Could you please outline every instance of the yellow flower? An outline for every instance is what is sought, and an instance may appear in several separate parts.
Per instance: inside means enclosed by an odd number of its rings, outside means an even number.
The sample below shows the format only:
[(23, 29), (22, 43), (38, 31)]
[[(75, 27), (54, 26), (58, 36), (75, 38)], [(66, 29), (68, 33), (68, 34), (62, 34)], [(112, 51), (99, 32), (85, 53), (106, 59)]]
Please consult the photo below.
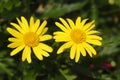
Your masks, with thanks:
[(62, 53), (65, 49), (70, 48), (70, 58), (73, 59), (75, 58), (75, 62), (78, 62), (80, 57), (80, 54), (84, 56), (86, 56), (86, 52), (88, 52), (88, 54), (92, 57), (93, 55), (92, 54), (96, 55), (96, 51), (90, 44), (101, 46), (102, 45), (101, 41), (102, 39), (101, 37), (96, 35), (96, 33), (100, 33), (97, 31), (92, 29), (95, 27), (94, 20), (88, 23), (85, 22), (89, 19), (85, 19), (81, 21), (81, 17), (79, 17), (77, 18), (75, 23), (70, 19), (65, 19), (67, 20), (66, 22), (63, 18), (59, 18), (62, 23), (62, 24), (58, 22), (55, 22), (55, 24), (63, 31), (57, 31), (53, 33), (54, 35), (54, 37), (52, 38), (54, 38), (56, 42), (67, 42), (65, 43), (58, 49), (57, 54), (58, 54)]
[(14, 29), (9, 27), (8, 26), (7, 31), (14, 37), (9, 38), (8, 40), (11, 42), (13, 42), (8, 45), (9, 48), (16, 48), (9, 54), (12, 56), (18, 53), (22, 50), (23, 50), (22, 57), (22, 61), (23, 61), (27, 60), (29, 64), (30, 62), (31, 64), (32, 59), (31, 61), (31, 49), (32, 49), (35, 55), (39, 60), (43, 60), (43, 56), (47, 57), (49, 56), (48, 52), (52, 52), (54, 50), (51, 47), (41, 42), (48, 40), (52, 38), (52, 36), (48, 34), (44, 34), (47, 32), (48, 28), (46, 27), (45, 27), (47, 23), (47, 21), (44, 21), (40, 26), (40, 21), (38, 18), (34, 23), (34, 19), (32, 16), (30, 19), (30, 26), (28, 23), (26, 19), (22, 16), (21, 18), (21, 22), (17, 17), (18, 24), (14, 23), (10, 23), (13, 27), (14, 25)]

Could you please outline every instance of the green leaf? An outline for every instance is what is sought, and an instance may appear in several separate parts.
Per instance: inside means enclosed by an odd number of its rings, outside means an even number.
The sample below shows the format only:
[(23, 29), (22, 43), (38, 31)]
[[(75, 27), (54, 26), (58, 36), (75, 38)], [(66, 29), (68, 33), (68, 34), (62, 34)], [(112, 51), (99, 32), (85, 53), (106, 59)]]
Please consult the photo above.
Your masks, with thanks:
[(63, 76), (59, 75), (54, 76), (56, 77), (48, 77), (48, 80), (66, 80)]
[(6, 64), (0, 63), (0, 70), (6, 73), (10, 76), (13, 76), (13, 72), (9, 69), (8, 69)]
[(31, 72), (26, 73), (23, 78), (23, 80), (36, 80), (36, 77), (38, 75), (31, 70), (29, 71)]
[(116, 5), (120, 7), (120, 0), (114, 0)]
[(66, 80), (73, 80), (78, 76), (71, 74), (69, 74), (69, 69), (64, 69), (66, 70), (59, 69), (60, 73), (64, 76)]
[(102, 74), (101, 76), (101, 80), (113, 80), (110, 75), (106, 74)]
[(11, 10), (13, 6), (13, 3), (11, 1), (7, 1), (9, 2), (4, 3), (4, 7), (8, 10)]
[(118, 43), (119, 41), (118, 37), (119, 39), (119, 35), (117, 36), (113, 36), (109, 37), (105, 36), (107, 37), (102, 39), (104, 39), (103, 45), (103, 49), (99, 52), (99, 56), (110, 55), (119, 51), (120, 51), (120, 48), (118, 46), (120, 43)]
[(13, 0), (13, 2), (16, 8), (17, 7), (21, 5), (21, 1), (19, 0)]
[(71, 4), (55, 4), (51, 7), (53, 8), (46, 8), (44, 13), (43, 14), (42, 16), (41, 14), (41, 18), (46, 17), (54, 18), (62, 16), (66, 14), (67, 13), (69, 13), (73, 11), (82, 9), (85, 5), (87, 2), (88, 1), (84, 1), (84, 2), (75, 3)]
[(95, 19), (95, 24), (97, 25), (99, 21), (98, 14), (99, 16), (98, 7), (95, 3), (96, 2), (92, 1), (91, 10), (91, 17), (94, 21)]

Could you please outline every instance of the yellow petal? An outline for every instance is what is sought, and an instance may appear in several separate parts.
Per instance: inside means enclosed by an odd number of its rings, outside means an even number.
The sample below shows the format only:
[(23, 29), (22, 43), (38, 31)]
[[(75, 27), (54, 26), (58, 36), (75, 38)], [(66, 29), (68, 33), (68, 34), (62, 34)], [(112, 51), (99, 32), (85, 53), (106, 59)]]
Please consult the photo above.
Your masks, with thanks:
[(95, 24), (92, 24), (94, 25), (90, 25), (92, 26), (85, 31), (88, 32), (94, 28), (95, 26)]
[(43, 56), (47, 57), (50, 56), (47, 52), (41, 49), (40, 48), (40, 52)]
[(80, 27), (81, 25), (81, 30), (83, 28), (85, 24), (88, 19), (83, 19), (85, 20), (82, 20)]
[(80, 48), (77, 46), (75, 59), (75, 62), (78, 62), (80, 57)]
[(48, 30), (48, 28), (46, 26), (41, 33), (41, 35), (45, 34)]
[(85, 49), (90, 56), (91, 57), (92, 57), (92, 53), (89, 48), (88, 50), (88, 47), (85, 47), (87, 46), (83, 44), (84, 49)]
[(16, 18), (18, 22), (18, 23), (22, 30), (21, 30), (23, 34), (27, 32), (23, 23), (17, 18)]
[(73, 21), (71, 19), (67, 19), (68, 22), (72, 30), (73, 28), (74, 30), (75, 25)]
[(16, 18), (18, 22), (18, 23), (22, 29), (23, 24), (22, 23), (18, 18)]
[(55, 40), (55, 42), (67, 42), (71, 40), (70, 36), (64, 35), (66, 36), (59, 35), (61, 36), (58, 35), (53, 37)]
[(26, 45), (22, 45), (13, 50), (10, 54), (12, 56), (16, 54), (22, 50), (25, 46)]
[(40, 51), (41, 50), (39, 46), (36, 47), (35, 48), (34, 46), (33, 51), (35, 55), (39, 60), (43, 60), (43, 57)]
[(86, 52), (83, 46), (82, 45), (81, 43), (79, 46), (80, 51), (83, 56), (86, 56)]
[(7, 31), (12, 35), (17, 38), (22, 38), (23, 37), (22, 34), (21, 35), (18, 31), (11, 28), (7, 28)]
[(67, 33), (70, 31), (68, 30), (61, 24), (57, 22), (55, 22), (56, 26), (57, 26), (63, 31)]
[(29, 32), (28, 26), (26, 27), (27, 26), (23, 23), (17, 18), (17, 20), (19, 24), (22, 29), (23, 33)]
[(63, 18), (59, 18), (60, 20), (66, 28), (70, 30), (70, 28), (68, 24)]
[(31, 61), (31, 50), (29, 46), (26, 50), (27, 50), (27, 55), (28, 53), (27, 58), (28, 63), (31, 63), (32, 59)]
[(9, 38), (7, 39), (11, 42), (17, 42), (21, 43), (22, 41), (22, 37), (21, 39), (13, 38)]
[(78, 17), (76, 20), (76, 27), (80, 28), (81, 26), (81, 17)]
[(70, 37), (70, 34), (66, 34), (65, 32), (57, 31), (52, 34), (56, 35), (53, 37), (59, 37), (57, 38), (62, 37), (68, 37), (66, 38)]
[(65, 33), (60, 31), (57, 31), (52, 34), (57, 35), (64, 35), (64, 36), (68, 34)]
[(89, 35), (88, 34), (87, 39), (96, 40), (102, 40), (102, 37), (95, 35)]
[(23, 51), (22, 56), (22, 61), (26, 61), (24, 60), (27, 59), (28, 63), (31, 63), (31, 52), (30, 47), (26, 46)]
[(24, 25), (25, 30), (28, 30), (29, 28), (27, 20), (26, 21), (25, 16), (24, 18), (22, 15), (21, 20)]
[(73, 43), (72, 42), (68, 42), (64, 44), (58, 49), (57, 54), (60, 54), (61, 53), (66, 49), (72, 46)]
[(31, 15), (30, 22), (30, 28), (31, 30), (34, 25), (34, 19)]
[(11, 48), (15, 48), (22, 45), (22, 44), (18, 42), (13, 42), (15, 43), (10, 43), (7, 47)]
[(38, 18), (35, 23), (31, 28), (32, 33), (33, 32), (36, 32), (39, 27), (40, 23), (40, 20)]
[(93, 30), (86, 32), (87, 35), (96, 34), (101, 32), (94, 30)]
[(22, 29), (18, 24), (14, 23), (9, 23), (16, 28), (19, 32), (24, 33)]
[(43, 22), (38, 29), (36, 33), (39, 35), (43, 32), (43, 30), (47, 23), (46, 19), (44, 22), (43, 20)]
[(87, 43), (84, 43), (84, 44), (86, 47), (87, 48), (95, 55), (96, 55), (96, 51), (92, 46)]
[(61, 38), (56, 38), (55, 42), (66, 42), (71, 41), (65, 37), (59, 37)]
[(98, 40), (93, 40), (87, 39), (89, 40), (85, 41), (91, 44), (101, 46), (102, 44), (102, 42)]
[(70, 58), (73, 59), (74, 59), (76, 52), (76, 45), (73, 45), (70, 50)]
[(42, 49), (48, 52), (52, 52), (53, 51), (52, 47), (49, 46), (43, 43), (39, 43), (39, 45), (38, 46)]
[(85, 31), (89, 29), (89, 30), (95, 27), (96, 26), (92, 23), (96, 22), (94, 20), (84, 25), (83, 30), (85, 30)]
[(52, 37), (53, 36), (49, 35), (45, 34), (47, 35), (40, 36), (40, 41), (44, 41), (52, 39)]

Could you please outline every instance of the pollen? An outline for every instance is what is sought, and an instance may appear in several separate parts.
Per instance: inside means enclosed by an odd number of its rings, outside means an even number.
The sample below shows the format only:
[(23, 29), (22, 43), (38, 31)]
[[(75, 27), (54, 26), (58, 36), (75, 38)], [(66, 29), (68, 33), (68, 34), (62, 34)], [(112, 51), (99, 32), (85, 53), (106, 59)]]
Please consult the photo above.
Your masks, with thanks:
[(78, 29), (73, 29), (75, 30), (72, 30), (70, 35), (72, 40), (74, 41), (72, 42), (76, 42), (74, 43), (78, 44), (86, 41), (86, 35), (83, 31)]
[(39, 39), (38, 35), (33, 32), (29, 32), (25, 34), (24, 35), (24, 39), (23, 37), (25, 45), (31, 47), (36, 47), (39, 43)]

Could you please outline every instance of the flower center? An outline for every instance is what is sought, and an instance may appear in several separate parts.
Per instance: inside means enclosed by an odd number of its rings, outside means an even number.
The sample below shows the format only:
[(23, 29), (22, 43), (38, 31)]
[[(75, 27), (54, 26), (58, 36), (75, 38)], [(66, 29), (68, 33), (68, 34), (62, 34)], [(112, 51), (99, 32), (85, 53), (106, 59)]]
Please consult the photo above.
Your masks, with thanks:
[(39, 39), (38, 35), (37, 35), (33, 32), (29, 32), (25, 34), (24, 37), (24, 42), (27, 46), (32, 47), (34, 47), (38, 45), (39, 43)]
[(85, 42), (86, 38), (86, 34), (82, 31), (78, 29), (75, 29), (71, 31), (71, 38), (74, 42), (78, 44), (79, 43)]

